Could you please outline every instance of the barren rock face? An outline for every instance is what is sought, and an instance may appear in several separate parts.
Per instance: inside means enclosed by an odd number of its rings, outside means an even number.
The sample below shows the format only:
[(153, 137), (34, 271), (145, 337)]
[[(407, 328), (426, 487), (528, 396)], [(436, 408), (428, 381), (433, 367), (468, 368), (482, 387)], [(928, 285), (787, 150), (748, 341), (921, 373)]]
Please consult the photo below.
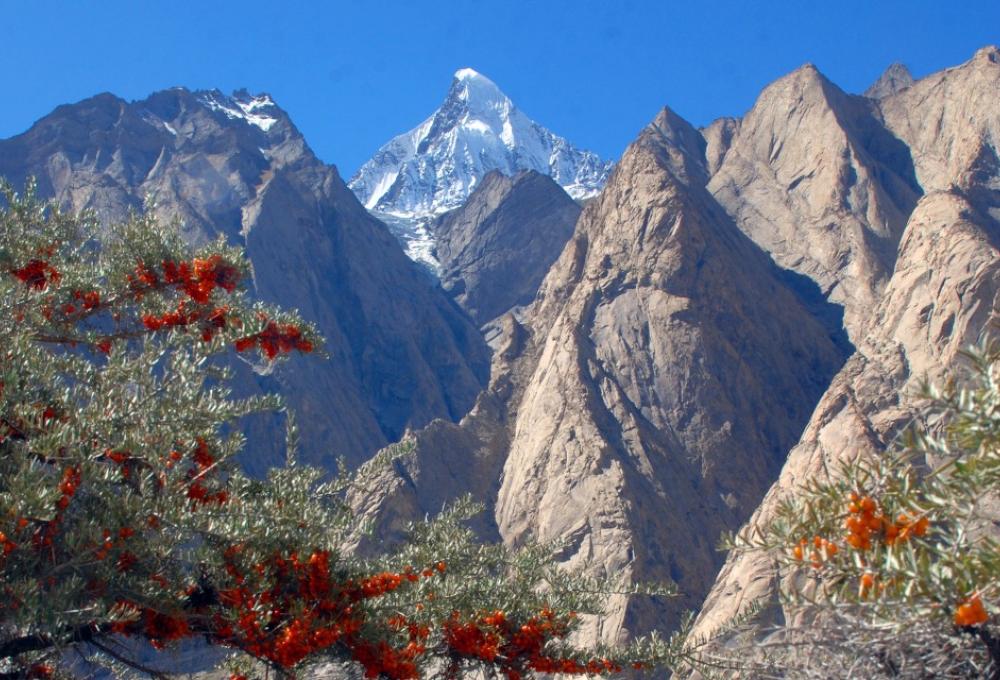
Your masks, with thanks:
[(887, 68), (875, 83), (874, 83), (864, 92), (864, 96), (873, 99), (881, 99), (896, 94), (914, 83), (914, 79), (906, 66), (899, 63), (894, 63)]
[[(786, 442), (794, 442), (811, 406), (843, 358), (823, 328), (780, 281), (766, 256), (742, 235), (702, 186), (707, 178), (702, 135), (666, 109), (625, 153), (602, 196), (586, 210), (576, 230), (573, 266), (556, 266), (543, 286), (543, 295), (558, 290), (567, 298), (549, 328), (517, 414), (495, 513), (504, 540), (569, 538), (568, 562), (598, 564), (606, 573), (678, 580), (686, 596), (668, 607), (618, 603), (621, 620), (608, 623), (609, 634), (620, 624), (630, 631), (677, 623), (676, 615), (704, 589), (718, 561), (713, 546), (719, 533), (751, 512), (781, 461)], [(553, 310), (542, 297), (538, 310)]]
[[(923, 378), (937, 380), (960, 364), (959, 350), (978, 339), (1000, 319), (1000, 223), (996, 218), (995, 189), (1000, 172), (981, 160), (992, 153), (998, 111), (995, 98), (981, 96), (980, 89), (989, 83), (995, 93), (999, 69), (994, 48), (979, 51), (970, 63), (933, 75), (883, 100), (885, 120), (910, 146), (919, 178), (928, 191), (910, 217), (901, 240), (893, 274), (858, 343), (858, 351), (836, 377), (819, 404), (797, 446), (793, 448), (779, 478), (749, 524), (767, 524), (780, 497), (844, 459), (860, 453), (876, 454), (884, 450), (914, 413), (916, 387)], [(768, 556), (757, 554), (728, 560), (702, 610), (695, 633), (709, 633), (752, 601), (775, 597), (778, 575)], [(932, 138), (927, 129), (938, 131)]]
[(843, 323), (852, 342), (858, 342), (864, 322), (879, 298), (893, 267), (898, 242), (908, 215), (920, 194), (908, 149), (880, 125), (871, 100), (845, 94), (809, 64), (768, 86), (742, 122), (708, 188), (746, 234), (771, 254), (777, 264), (817, 283), (825, 299), (843, 307)]
[[(978, 213), (962, 196), (941, 191), (923, 197), (907, 225), (896, 269), (859, 349), (833, 381), (813, 415), (799, 443), (792, 450), (780, 476), (750, 523), (763, 525), (770, 521), (780, 498), (804, 482), (835, 468), (837, 463), (859, 454), (876, 454), (884, 450), (910, 420), (915, 410), (917, 390), (922, 379), (939, 380), (959, 362), (958, 352), (975, 341), (1000, 318), (1000, 225)], [(700, 614), (695, 633), (710, 632), (752, 601), (775, 597), (778, 576), (769, 556), (748, 554), (727, 561)]]
[(1000, 217), (995, 209), (1000, 203), (1000, 163), (997, 156), (1000, 145), (1000, 108), (996, 104), (1000, 81), (1000, 49), (992, 46), (980, 49), (969, 62), (928, 76), (896, 94), (879, 101), (878, 106), (887, 128), (910, 148), (917, 179), (925, 191), (945, 190), (955, 186), (967, 191), (978, 189), (980, 193), (973, 198), (978, 203), (988, 201), (994, 218)]
[[(496, 353), (491, 388), (459, 426), (435, 425), (415, 434), (416, 451), (385, 476), (387, 497), (367, 506), (392, 528), (405, 511), (437, 511), (444, 500), (437, 485), (446, 481), (453, 493), (472, 492), (489, 506), (481, 530), (515, 544), (530, 538), (568, 542), (561, 559), (606, 573), (641, 579), (677, 579), (685, 596), (668, 602), (614, 600), (609, 618), (594, 624), (591, 636), (614, 640), (627, 633), (675, 626), (682, 611), (696, 605), (720, 563), (714, 546), (721, 531), (738, 525), (755, 507), (843, 356), (825, 329), (783, 281), (765, 254), (739, 231), (704, 188), (707, 176), (702, 135), (672, 113), (665, 110), (626, 152), (601, 196), (586, 208), (569, 243), (543, 283), (534, 305), (524, 314), (524, 327), (509, 318), (505, 345)], [(485, 474), (495, 474), (493, 486), (482, 483)]]
[[(300, 310), (304, 318), (316, 324), (328, 343), (329, 359), (298, 358), (272, 374), (257, 374), (240, 361), (243, 390), (278, 389), (287, 395), (298, 416), (306, 461), (332, 466), (338, 454), (357, 465), (374, 450), (399, 438), (407, 427), (421, 426), (436, 417), (459, 419), (470, 407), (486, 379), (488, 354), (477, 330), (404, 254), (384, 226), (365, 211), (332, 168), (320, 163), (285, 114), (268, 98), (173, 89), (132, 104), (107, 94), (60, 108), (20, 136), (0, 142), (0, 174), (19, 186), (29, 174), (37, 177), (40, 192), (73, 209), (94, 208), (103, 219), (119, 219), (151, 196), (162, 219), (177, 219), (184, 238), (199, 245), (219, 237), (244, 246), (253, 265), (252, 291), (258, 298)], [(253, 421), (247, 424), (251, 449), (244, 463), (254, 473), (284, 461), (273, 456), (284, 436), (279, 423)]]
[(571, 235), (581, 209), (553, 179), (534, 171), (524, 171), (510, 178), (494, 170), (478, 185), (463, 206), (438, 218), (432, 227), (436, 240), (436, 256), (441, 266), (441, 285), (480, 326), (516, 307), (531, 303), (543, 278)]
[[(519, 323), (508, 317), (489, 386), (470, 415), (458, 425), (438, 424), (414, 434), (415, 451), (385, 475), (386, 493), (367, 508), (396, 527), (404, 511), (435, 512), (451, 496), (440, 489), (471, 493), (488, 506), (479, 531), (515, 544), (529, 538), (564, 540), (563, 560), (635, 579), (672, 578), (684, 596), (672, 602), (614, 599), (608, 616), (588, 629), (590, 639), (613, 639), (653, 628), (669, 630), (714, 580), (720, 557), (712, 550), (720, 533), (754, 512), (751, 522), (767, 522), (779, 496), (841, 456), (883, 450), (913, 413), (913, 390), (920, 378), (939, 376), (997, 315), (998, 233), (993, 136), (996, 105), (987, 101), (944, 120), (937, 143), (923, 132), (919, 116), (947, 114), (964, 88), (992, 83), (993, 51), (986, 50), (967, 65), (879, 95), (881, 100), (846, 95), (808, 65), (771, 85), (744, 120), (719, 120), (699, 133), (666, 109), (624, 154), (601, 196), (585, 209), (571, 238)], [(704, 606), (697, 632), (708, 632), (751, 600), (774, 593), (778, 577), (766, 555), (727, 561)], [(757, 500), (780, 467), (782, 472), (759, 508)], [(844, 363), (844, 350), (854, 350), (836, 330), (845, 329), (857, 351)], [(940, 178), (952, 172), (954, 187)]]

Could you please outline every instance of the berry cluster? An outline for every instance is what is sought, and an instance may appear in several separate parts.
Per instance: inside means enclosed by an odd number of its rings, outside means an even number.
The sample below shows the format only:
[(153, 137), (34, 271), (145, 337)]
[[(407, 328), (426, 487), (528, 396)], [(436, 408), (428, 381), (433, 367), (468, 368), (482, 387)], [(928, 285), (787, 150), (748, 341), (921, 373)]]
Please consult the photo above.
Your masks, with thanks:
[(38, 290), (44, 290), (50, 283), (55, 284), (59, 282), (61, 278), (61, 274), (45, 260), (32, 259), (23, 267), (19, 269), (13, 269), (9, 272), (31, 289)]
[(136, 267), (134, 274), (129, 274), (127, 278), (137, 300), (141, 299), (146, 292), (171, 287), (179, 288), (192, 300), (199, 304), (206, 304), (215, 288), (220, 287), (229, 292), (234, 292), (241, 278), (240, 270), (225, 262), (221, 255), (215, 254), (207, 258), (194, 258), (190, 263), (165, 260), (160, 265), (161, 274), (141, 262)]
[[(237, 648), (284, 668), (291, 668), (310, 655), (339, 643), (365, 668), (366, 677), (387, 677), (400, 680), (418, 677), (415, 659), (425, 651), (424, 642), (430, 633), (427, 626), (412, 624), (400, 618), (389, 621), (391, 629), (409, 629), (409, 642), (399, 650), (385, 642), (372, 643), (358, 635), (365, 624), (364, 614), (358, 603), (362, 600), (379, 597), (421, 577), (410, 567), (399, 573), (386, 572), (357, 581), (338, 582), (331, 573), (329, 552), (322, 550), (313, 551), (305, 561), (295, 553), (277, 554), (258, 564), (244, 564), (245, 547), (238, 544), (224, 550), (225, 569), (233, 581), (231, 587), (212, 592), (209, 597), (200, 586), (188, 588), (189, 612), (177, 615), (160, 612), (123, 600), (119, 602), (120, 621), (113, 625), (114, 632), (124, 635), (143, 635), (158, 647), (183, 638), (204, 634), (220, 644)], [(447, 566), (440, 562), (436, 567), (422, 571), (426, 578), (443, 572)]]
[(101, 303), (101, 297), (99, 291), (89, 291), (85, 292), (77, 290), (73, 290), (72, 295), (73, 299), (79, 303), (81, 308), (85, 311), (90, 311), (99, 307)]
[[(197, 438), (195, 447), (191, 455), (193, 466), (189, 468), (186, 475), (188, 483), (186, 494), (192, 502), (192, 507), (214, 503), (220, 505), (225, 504), (229, 499), (229, 492), (224, 488), (213, 492), (205, 485), (209, 480), (206, 474), (216, 462), (204, 438)], [(172, 457), (178, 452), (171, 452)]]
[(805, 538), (800, 539), (799, 543), (792, 548), (793, 556), (800, 561), (804, 560), (806, 556), (805, 552), (811, 543), (812, 547), (808, 556), (812, 567), (817, 569), (822, 566), (823, 561), (828, 560), (839, 552), (839, 547), (834, 543), (827, 540), (818, 535), (813, 537), (811, 542)]
[[(858, 597), (864, 599), (870, 595), (876, 583), (876, 578), (875, 574), (869, 571), (865, 571), (859, 578), (858, 589)], [(879, 584), (881, 590), (884, 588), (884, 584)]]
[(962, 627), (975, 626), (986, 622), (989, 618), (981, 599), (978, 595), (974, 595), (961, 603), (957, 608), (953, 619), (956, 626)]
[(17, 544), (6, 536), (1, 530), (0, 532), (0, 555), (4, 556), (8, 555), (17, 548)]
[(191, 308), (182, 299), (175, 310), (164, 313), (160, 315), (148, 314), (142, 316), (142, 323), (147, 330), (156, 331), (166, 328), (183, 327), (198, 324), (201, 332), (201, 339), (206, 342), (211, 341), (216, 334), (230, 323), (234, 325), (239, 325), (239, 320), (235, 318), (226, 318), (230, 310), (226, 307), (220, 307), (212, 309), (198, 308)]
[(858, 551), (871, 549), (873, 536), (879, 538), (887, 545), (891, 546), (899, 542), (904, 542), (915, 536), (924, 536), (929, 528), (929, 520), (925, 517), (915, 518), (906, 514), (900, 514), (895, 522), (885, 516), (874, 499), (852, 492), (848, 506), (848, 515), (843, 525), (847, 531), (846, 542)]
[(547, 608), (518, 625), (511, 621), (503, 611), (495, 611), (464, 621), (457, 610), (444, 625), (444, 640), (452, 656), (491, 663), (509, 680), (520, 680), (528, 670), (542, 673), (583, 674), (592, 675), (621, 672), (621, 666), (610, 659), (582, 661), (571, 658), (549, 656), (544, 650), (548, 641), (565, 637), (576, 614), (559, 617), (553, 610)]
[(62, 495), (57, 502), (57, 506), (59, 510), (65, 510), (71, 501), (82, 481), (82, 474), (79, 467), (68, 467), (64, 469), (62, 480), (59, 489)]
[(273, 321), (269, 321), (262, 332), (239, 339), (235, 343), (235, 348), (239, 353), (258, 346), (268, 359), (274, 359), (278, 353), (288, 353), (295, 349), (306, 354), (314, 349), (312, 342), (302, 337), (302, 331), (297, 327), (290, 324), (279, 325)]

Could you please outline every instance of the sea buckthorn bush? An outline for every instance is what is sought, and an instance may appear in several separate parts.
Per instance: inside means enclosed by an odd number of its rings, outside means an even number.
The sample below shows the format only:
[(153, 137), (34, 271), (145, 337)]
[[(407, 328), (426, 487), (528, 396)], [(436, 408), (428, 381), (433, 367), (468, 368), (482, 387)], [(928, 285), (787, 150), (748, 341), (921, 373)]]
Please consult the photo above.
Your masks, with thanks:
[[(750, 677), (965, 678), (1000, 678), (1000, 411), (1000, 348), (984, 343), (965, 352), (966, 364), (942, 390), (926, 384), (920, 415), (889, 450), (876, 458), (853, 457), (822, 479), (810, 481), (782, 500), (773, 523), (736, 537), (732, 547), (736, 551), (767, 551), (781, 567), (784, 624), (758, 635), (753, 655), (745, 648), (741, 660), (729, 654), (702, 657)], [(728, 635), (759, 624), (737, 621)]]
[[(248, 299), (241, 285), (249, 270), (241, 251), (217, 241), (194, 252), (148, 216), (136, 215), (120, 224), (100, 226), (89, 216), (66, 214), (36, 199), (30, 186), (23, 197), (0, 183), (0, 679), (39, 678), (100, 672), (161, 676), (186, 670), (172, 653), (179, 643), (223, 649), (232, 678), (291, 677), (321, 663), (347, 663), (369, 678), (459, 677), (478, 669), (511, 680), (557, 671), (577, 675), (611, 674), (622, 668), (664, 667), (674, 663), (679, 646), (653, 638), (615, 649), (577, 649), (568, 641), (581, 615), (596, 613), (611, 585), (554, 567), (547, 547), (530, 545), (519, 551), (478, 543), (466, 522), (476, 508), (466, 499), (432, 521), (413, 524), (411, 541), (382, 556), (360, 558), (341, 549), (358, 524), (343, 499), (356, 479), (296, 464), (294, 419), (277, 395), (237, 399), (229, 388), (235, 358), (267, 367), (295, 353), (321, 353), (321, 338), (296, 315)], [(283, 412), (288, 424), (288, 464), (257, 480), (242, 473), (234, 458), (243, 447), (240, 422), (266, 412)]]

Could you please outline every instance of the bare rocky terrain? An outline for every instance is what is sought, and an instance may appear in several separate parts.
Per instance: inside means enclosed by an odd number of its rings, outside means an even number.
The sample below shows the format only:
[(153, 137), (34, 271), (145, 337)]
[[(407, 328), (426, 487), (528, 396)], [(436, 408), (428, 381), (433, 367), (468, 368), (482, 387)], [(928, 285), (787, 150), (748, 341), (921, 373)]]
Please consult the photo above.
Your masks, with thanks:
[[(485, 506), (475, 525), (483, 538), (517, 545), (529, 540), (561, 541), (560, 562), (635, 581), (672, 580), (682, 593), (675, 599), (613, 597), (606, 617), (588, 622), (587, 638), (613, 641), (653, 630), (672, 631), (686, 610), (700, 611), (695, 632), (709, 633), (752, 601), (774, 598), (781, 577), (766, 554), (727, 559), (715, 549), (722, 532), (768, 522), (778, 499), (846, 457), (883, 452), (913, 417), (918, 383), (956, 368), (960, 350), (990, 329), (1000, 315), (1000, 50), (987, 46), (962, 65), (917, 79), (896, 64), (863, 95), (848, 94), (808, 63), (766, 87), (748, 113), (697, 129), (666, 107), (645, 127), (616, 164), (604, 189), (581, 210), (555, 183), (540, 174), (487, 175), (463, 206), (435, 221), (441, 288), (407, 258), (385, 227), (366, 212), (331, 167), (318, 162), (282, 111), (261, 97), (171, 90), (131, 104), (106, 94), (57, 110), (21, 136), (0, 142), (0, 173), (16, 183), (37, 174), (41, 191), (66, 205), (119, 217), (150, 194), (195, 244), (220, 236), (245, 245), (254, 264), (254, 290), (260, 298), (299, 308), (328, 339), (329, 362), (297, 362), (273, 376), (245, 370), (248, 386), (282, 389), (298, 410), (311, 461), (331, 466), (330, 448), (360, 463), (373, 451), (400, 438), (414, 445), (351, 500), (379, 528), (372, 541), (384, 545), (400, 538), (405, 525), (468, 493)], [(264, 452), (247, 459), (256, 471), (276, 462)], [(261, 426), (249, 436), (274, 439), (275, 428)], [(478, 329), (490, 328), (492, 355)]]
[(486, 175), (462, 206), (437, 218), (432, 226), (436, 244), (435, 254), (441, 266), (440, 284), (479, 325), (484, 325), (512, 309), (532, 302), (542, 280), (572, 234), (582, 208), (553, 180), (535, 171), (523, 171), (511, 178), (494, 170)]
[(958, 352), (995, 322), (998, 305), (998, 140), (1000, 52), (986, 47), (965, 64), (913, 82), (895, 65), (866, 96), (846, 94), (809, 64), (774, 82), (743, 119), (722, 119), (699, 131), (665, 109), (624, 153), (602, 194), (584, 210), (569, 241), (520, 319), (506, 317), (488, 388), (459, 424), (438, 422), (413, 435), (414, 451), (384, 475), (383, 494), (358, 501), (393, 537), (407, 516), (435, 512), (450, 499), (469, 492), (487, 506), (479, 527), (484, 536), (516, 544), (529, 538), (564, 541), (563, 562), (637, 580), (672, 579), (682, 593), (677, 600), (616, 599), (604, 620), (592, 622), (588, 635), (613, 641), (632, 633), (671, 629), (682, 610), (701, 610), (697, 632), (709, 632), (751, 600), (776, 594), (777, 575), (766, 555), (724, 562), (714, 548), (721, 532), (751, 522), (766, 522), (777, 498), (839, 458), (883, 451), (912, 417), (917, 383), (941, 376), (959, 362)]
[[(394, 237), (363, 208), (332, 167), (319, 162), (285, 113), (265, 95), (201, 93), (176, 88), (130, 103), (106, 93), (56, 110), (23, 134), (0, 142), (0, 175), (21, 188), (29, 175), (37, 178), (39, 193), (70, 209), (93, 209), (102, 220), (120, 219), (152, 200), (161, 219), (176, 220), (184, 238), (197, 245), (219, 238), (244, 246), (253, 266), (252, 294), (261, 299), (299, 310), (326, 337), (328, 358), (300, 357), (273, 373), (237, 361), (243, 390), (281, 390), (296, 411), (301, 430), (304, 460), (331, 467), (340, 454), (355, 466), (380, 447), (398, 439), (408, 427), (420, 427), (436, 417), (458, 419), (470, 408), (487, 377), (489, 352), (476, 327), (403, 251)], [(284, 443), (283, 425), (255, 419), (246, 425), (251, 447), (243, 462), (256, 474), (284, 461), (275, 454)]]
[[(824, 394), (798, 444), (791, 451), (779, 477), (749, 524), (767, 523), (779, 499), (806, 480), (835, 467), (836, 462), (861, 454), (878, 455), (912, 419), (921, 380), (940, 380), (960, 362), (959, 352), (995, 328), (1000, 315), (1000, 200), (996, 144), (1000, 137), (1000, 110), (993, 95), (1000, 91), (1000, 50), (992, 47), (980, 50), (968, 63), (927, 77), (879, 98), (877, 110), (886, 128), (910, 149), (916, 176), (924, 192), (907, 220), (890, 280), (866, 322), (857, 350)], [(745, 555), (727, 561), (700, 613), (695, 632), (707, 634), (752, 602), (775, 598), (780, 575), (767, 555)]]

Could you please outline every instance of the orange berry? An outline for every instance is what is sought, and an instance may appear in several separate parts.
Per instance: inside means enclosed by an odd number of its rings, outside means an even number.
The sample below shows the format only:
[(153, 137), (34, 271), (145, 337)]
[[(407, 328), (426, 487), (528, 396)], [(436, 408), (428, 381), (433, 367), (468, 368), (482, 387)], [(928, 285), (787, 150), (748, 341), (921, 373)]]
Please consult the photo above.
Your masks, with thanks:
[(859, 579), (858, 596), (860, 598), (866, 597), (875, 583), (875, 578), (873, 574), (869, 572), (865, 572)]
[(960, 604), (955, 613), (954, 618), (955, 625), (962, 627), (979, 625), (986, 622), (989, 617), (985, 609), (979, 596), (975, 595)]

